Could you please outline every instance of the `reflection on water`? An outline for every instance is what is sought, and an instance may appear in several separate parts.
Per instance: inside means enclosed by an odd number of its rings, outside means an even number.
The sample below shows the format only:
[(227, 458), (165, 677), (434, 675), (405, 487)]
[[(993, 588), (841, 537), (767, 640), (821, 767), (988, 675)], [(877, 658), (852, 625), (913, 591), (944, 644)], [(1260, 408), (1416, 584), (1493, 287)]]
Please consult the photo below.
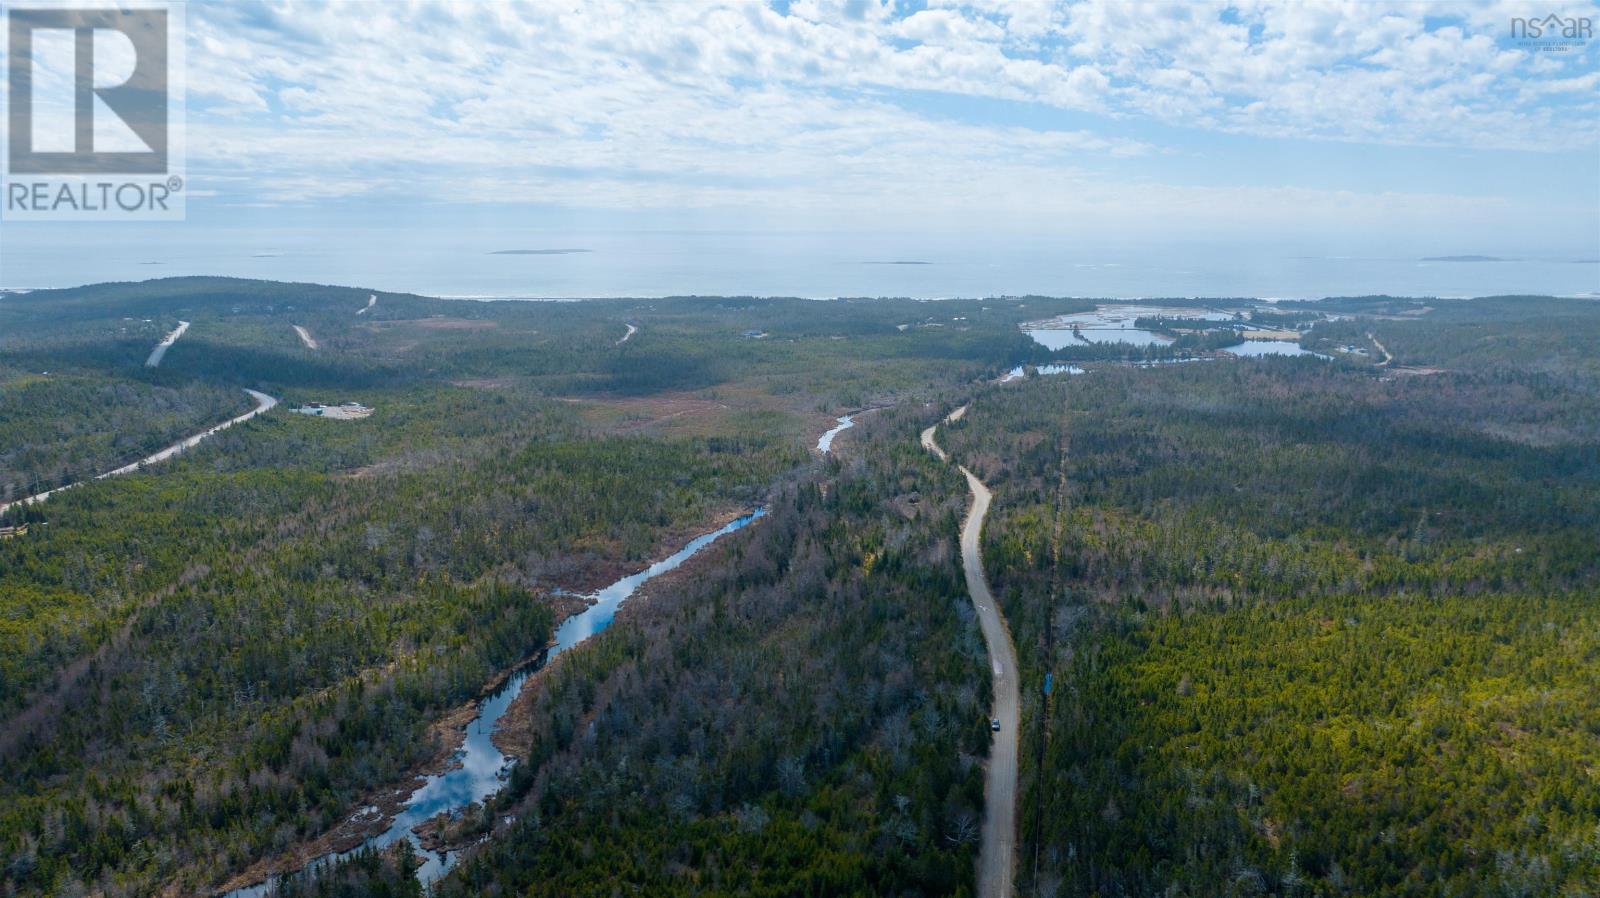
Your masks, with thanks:
[(1032, 339), (1049, 349), (1057, 350), (1085, 343), (1125, 343), (1137, 346), (1163, 345), (1171, 341), (1167, 338), (1154, 332), (1131, 327), (1119, 328), (1099, 328), (1081, 327), (1077, 329), (1065, 328), (1033, 328), (1026, 331)]
[(1273, 355), (1290, 356), (1308, 355), (1329, 360), (1331, 357), (1304, 349), (1298, 343), (1286, 341), (1248, 340), (1242, 343), (1226, 348), (1226, 352), (1243, 357), (1257, 357)]
[[(604, 630), (612, 622), (619, 607), (646, 581), (675, 569), (717, 539), (742, 528), (766, 514), (765, 509), (757, 509), (715, 530), (695, 538), (674, 554), (597, 592), (589, 608), (567, 619), (555, 631), (553, 644), (540, 661), (519, 671), (479, 706), (479, 714), (467, 725), (465, 742), (452, 759), (456, 767), (429, 778), (410, 796), (388, 830), (367, 840), (361, 847), (384, 848), (403, 838), (410, 841), (423, 863), (417, 870), (417, 879), (427, 886), (450, 870), (456, 859), (455, 853), (423, 850), (412, 828), (442, 813), (454, 812), (494, 795), (503, 787), (515, 760), (501, 753), (490, 740), (498, 722), (532, 674), (551, 659)], [(226, 898), (258, 898), (272, 894), (275, 878), (227, 893)], [(349, 852), (314, 859), (306, 868), (315, 869), (353, 853)]]
[(1191, 318), (1212, 321), (1227, 321), (1235, 317), (1232, 310), (1126, 305), (1101, 305), (1096, 310), (1065, 315), (1047, 321), (1026, 323), (1024, 329), (1034, 340), (1049, 349), (1056, 350), (1082, 343), (1125, 343), (1137, 346), (1163, 345), (1171, 342), (1170, 337), (1135, 327), (1134, 322), (1141, 317)]
[[(1166, 336), (1132, 326), (1139, 317), (1178, 317), (1227, 322), (1236, 316), (1231, 309), (1167, 308), (1147, 306), (1103, 305), (1092, 311), (1064, 315), (1050, 320), (1024, 324), (1023, 329), (1035, 341), (1052, 350), (1088, 343), (1126, 343), (1138, 346), (1164, 345), (1172, 341)], [(1284, 356), (1309, 355), (1325, 359), (1330, 357), (1304, 349), (1297, 342), (1276, 340), (1247, 340), (1242, 343), (1229, 347), (1225, 351), (1239, 357)], [(1022, 368), (1013, 370), (1002, 382), (1021, 377)], [(1039, 369), (1039, 373), (1058, 373), (1045, 367)]]

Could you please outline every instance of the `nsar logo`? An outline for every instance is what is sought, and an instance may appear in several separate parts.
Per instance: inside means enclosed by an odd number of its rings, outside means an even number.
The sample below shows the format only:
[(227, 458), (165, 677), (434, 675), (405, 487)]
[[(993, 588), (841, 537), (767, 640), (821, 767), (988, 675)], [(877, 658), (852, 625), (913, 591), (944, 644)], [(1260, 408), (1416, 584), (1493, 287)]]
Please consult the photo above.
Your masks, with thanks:
[(1511, 37), (1525, 48), (1548, 51), (1563, 51), (1581, 48), (1593, 35), (1593, 23), (1589, 17), (1567, 17), (1551, 14), (1542, 18), (1511, 18)]

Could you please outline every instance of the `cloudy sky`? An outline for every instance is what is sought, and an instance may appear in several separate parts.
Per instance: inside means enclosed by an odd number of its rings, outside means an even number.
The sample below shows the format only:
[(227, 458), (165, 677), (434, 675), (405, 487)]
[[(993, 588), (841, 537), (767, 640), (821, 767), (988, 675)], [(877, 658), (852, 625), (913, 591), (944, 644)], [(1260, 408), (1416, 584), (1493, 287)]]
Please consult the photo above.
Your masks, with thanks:
[(1600, 6), (1584, 3), (1238, 2), (797, 0), (767, 2), (546, 0), (530, 3), (188, 3), (188, 217), (201, 225), (424, 221), (468, 226), (897, 229), (959, 235), (969, 232), (1248, 240), (1293, 237), (1366, 245), (1600, 255), (1600, 39), (1562, 50), (1512, 37), (1511, 19), (1559, 14), (1600, 20)]
[(518, 3), (189, 4), (189, 168), (216, 203), (263, 205), (440, 203), (531, 206), (582, 213), (666, 211), (716, 226), (779, 218), (818, 223), (881, 220), (883, 224), (1059, 226), (1092, 218), (1098, 227), (1251, 230), (1287, 227), (1518, 228), (1594, 241), (1600, 198), (1600, 41), (1559, 53), (1511, 38), (1513, 16), (1600, 15), (1600, 6), (1573, 4), (995, 2), (664, 2), (641, 5), (589, 1)]

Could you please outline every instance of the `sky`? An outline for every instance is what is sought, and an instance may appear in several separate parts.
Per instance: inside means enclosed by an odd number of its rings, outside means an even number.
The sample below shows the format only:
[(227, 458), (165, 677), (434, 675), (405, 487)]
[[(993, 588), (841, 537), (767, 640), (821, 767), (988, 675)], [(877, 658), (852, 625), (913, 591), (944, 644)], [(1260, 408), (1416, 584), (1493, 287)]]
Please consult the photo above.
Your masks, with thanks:
[[(1046, 235), (1060, 240), (1298, 242), (1336, 250), (1600, 257), (1600, 39), (1562, 50), (1511, 36), (1513, 17), (1600, 17), (1600, 5), (1584, 3), (1266, 2), (881, 2), (548, 2), (530, 3), (188, 3), (187, 24), (188, 223), (157, 232), (181, 243), (214, 228), (403, 227), (541, 231), (685, 229), (698, 231), (901, 232), (949, 241)], [(60, 238), (45, 225), (0, 225), (0, 253)]]

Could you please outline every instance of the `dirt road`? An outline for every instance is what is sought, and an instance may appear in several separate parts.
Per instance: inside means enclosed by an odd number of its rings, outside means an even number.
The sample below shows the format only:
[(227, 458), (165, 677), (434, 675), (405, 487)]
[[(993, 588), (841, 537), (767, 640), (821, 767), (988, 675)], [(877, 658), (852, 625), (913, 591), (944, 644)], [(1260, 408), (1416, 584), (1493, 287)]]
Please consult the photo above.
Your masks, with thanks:
[(180, 321), (178, 327), (157, 344), (145, 363), (147, 367), (155, 368), (159, 366), (169, 348), (181, 338), (190, 326), (190, 321)]
[[(190, 448), (194, 447), (207, 438), (227, 428), (255, 417), (273, 408), (279, 402), (276, 398), (252, 389), (245, 389), (256, 403), (255, 408), (164, 448), (137, 461), (97, 475), (91, 479), (100, 480), (135, 472), (148, 465), (155, 464), (173, 457)], [(80, 481), (8, 502), (0, 502), (0, 513), (14, 506), (19, 507), (44, 501), (52, 495), (79, 485)]]
[(1383, 355), (1382, 361), (1378, 363), (1378, 367), (1386, 367), (1390, 365), (1393, 360), (1393, 356), (1381, 342), (1369, 331), (1366, 336)]
[[(983, 523), (992, 498), (989, 489), (963, 465), (959, 467), (974, 498), (963, 525), (960, 543), (965, 576), (987, 646), (993, 678), (992, 717), (998, 720), (1001, 728), (993, 736), (985, 786), (985, 812), (978, 866), (978, 894), (984, 898), (1011, 898), (1016, 835), (1016, 806), (1020, 713), (1020, 700), (1016, 656), (1009, 630), (991, 594), (983, 572), (980, 547)], [(934, 441), (937, 424), (921, 432), (922, 445), (943, 460), (948, 460), (945, 452)], [(967, 411), (964, 405), (945, 420), (958, 420)]]
[(292, 325), (292, 327), (306, 348), (313, 350), (319, 349), (319, 344), (304, 326), (298, 325)]

